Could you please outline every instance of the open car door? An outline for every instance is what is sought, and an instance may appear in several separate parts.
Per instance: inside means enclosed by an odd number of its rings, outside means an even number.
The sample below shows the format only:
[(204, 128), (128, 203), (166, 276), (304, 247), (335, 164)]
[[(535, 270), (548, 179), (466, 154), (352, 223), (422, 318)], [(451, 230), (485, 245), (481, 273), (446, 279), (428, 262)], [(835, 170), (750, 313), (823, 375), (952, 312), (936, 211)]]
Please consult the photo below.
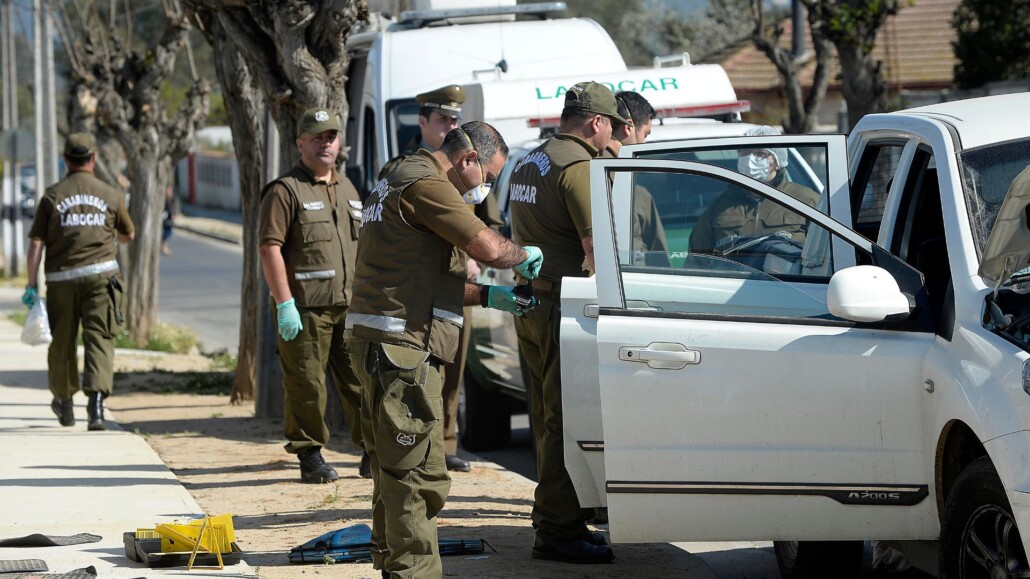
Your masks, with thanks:
[[(925, 315), (925, 295), (920, 274), (828, 215), (838, 194), (847, 207), (847, 186), (838, 179), (842, 156), (814, 203), (713, 163), (624, 159), (591, 161), (597, 298), (596, 349), (603, 437), (604, 477), (613, 541), (934, 539), (938, 528), (934, 506), (928, 497), (932, 474), (923, 461), (921, 364), (933, 337)], [(826, 305), (829, 280), (836, 271), (858, 264), (876, 265), (889, 271), (915, 305), (908, 320), (859, 324), (833, 316)], [(638, 245), (636, 201), (642, 188), (653, 198), (656, 217), (664, 222), (667, 244), (664, 257)], [(743, 203), (763, 226), (739, 235), (726, 232), (747, 229), (731, 211)]]

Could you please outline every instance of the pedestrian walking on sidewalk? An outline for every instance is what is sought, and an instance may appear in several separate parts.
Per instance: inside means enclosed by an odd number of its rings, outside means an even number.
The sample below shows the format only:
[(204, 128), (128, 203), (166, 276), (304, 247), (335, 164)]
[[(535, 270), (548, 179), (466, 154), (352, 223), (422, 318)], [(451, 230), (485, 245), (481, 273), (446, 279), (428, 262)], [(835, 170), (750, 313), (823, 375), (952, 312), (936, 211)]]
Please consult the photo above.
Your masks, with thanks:
[[(361, 219), (361, 201), (352, 183), (337, 171), (340, 123), (335, 113), (317, 108), (304, 112), (295, 143), (302, 158), (293, 168), (264, 188), (259, 215), (259, 251), (263, 272), (276, 305), (279, 356), (284, 378), (284, 425), (287, 451), (298, 456), (302, 482), (323, 483), (339, 479), (336, 470), (325, 462), (320, 452), (331, 436), (324, 419), (327, 402), (326, 369), (328, 365), (341, 398), (352, 442), (362, 449), (360, 418), (361, 388), (345, 352), (344, 322), (351, 299), (355, 255)], [(370, 477), (368, 456), (363, 451), (358, 474)]]
[(105, 430), (103, 401), (113, 390), (114, 339), (123, 324), (123, 291), (116, 255), (116, 240), (127, 243), (134, 238), (134, 227), (126, 208), (125, 195), (96, 178), (93, 173), (96, 157), (95, 140), (90, 133), (77, 133), (69, 136), (64, 146), (64, 157), (68, 171), (65, 178), (48, 189), (40, 202), (29, 234), (28, 267), (28, 284), (22, 298), (23, 303), (31, 308), (38, 299), (37, 278), (45, 247), (45, 275), (47, 287), (47, 311), (53, 339), (48, 352), (48, 382), (53, 398), (51, 407), (63, 426), (75, 425), (73, 395), (80, 390), (76, 342), (81, 323), (85, 360), (80, 389), (87, 395), (88, 431)]
[(468, 207), (481, 202), (506, 161), (508, 149), (499, 133), (487, 123), (470, 122), (450, 131), (437, 151), (422, 150), (403, 159), (389, 175), (376, 184), (365, 204), (358, 253), (354, 299), (346, 324), (354, 332), (348, 346), (354, 368), (363, 384), (362, 433), (373, 463), (372, 554), (374, 568), (392, 578), (438, 578), (443, 575), (437, 539), (436, 516), (444, 506), (450, 487), (443, 446), (441, 365), (454, 361), (464, 321), (463, 306), (477, 304), (521, 315), (533, 305), (530, 299), (522, 301), (511, 287), (481, 286), (468, 282), (464, 272), (451, 267), (455, 248), (492, 267), (513, 268), (529, 279), (535, 277), (542, 259), (538, 248), (521, 248), (486, 226)]

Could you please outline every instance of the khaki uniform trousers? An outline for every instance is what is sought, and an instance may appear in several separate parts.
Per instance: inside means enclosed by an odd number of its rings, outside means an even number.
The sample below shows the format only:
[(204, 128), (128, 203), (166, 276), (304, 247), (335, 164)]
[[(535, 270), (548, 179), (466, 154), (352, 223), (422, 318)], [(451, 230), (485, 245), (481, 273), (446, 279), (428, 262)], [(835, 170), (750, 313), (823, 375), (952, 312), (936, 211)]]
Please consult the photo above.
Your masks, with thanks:
[(53, 340), (48, 349), (48, 384), (53, 397), (60, 400), (70, 400), (80, 388), (76, 343), (81, 322), (84, 350), (84, 367), (82, 375), (82, 391), (87, 394), (95, 392), (108, 396), (113, 390), (114, 338), (121, 329), (123, 321), (122, 304), (124, 295), (119, 276), (105, 277), (95, 275), (68, 281), (47, 283), (47, 312)]
[(284, 341), (280, 336), (278, 342), (280, 362), (284, 377), (284, 426), (287, 452), (295, 453), (309, 447), (324, 448), (331, 437), (324, 418), (327, 404), (326, 375), (327, 364), (332, 374), (333, 382), (341, 398), (351, 440), (358, 448), (362, 447), (360, 422), (361, 387), (350, 365), (345, 346), (344, 323), (347, 311), (346, 305), (314, 308), (298, 308), (303, 328), (292, 341)]
[(536, 290), (534, 295), (540, 301), (535, 308), (521, 317), (514, 317), (520, 350), (526, 360), (530, 375), (529, 393), (531, 420), (536, 446), (538, 484), (536, 488), (532, 519), (538, 538), (545, 540), (567, 540), (576, 538), (586, 531), (586, 522), (593, 514), (591, 510), (581, 508), (564, 460), (563, 421), (559, 343), (560, 307), (560, 293)]
[[(439, 554), (436, 516), (444, 507), (450, 488), (450, 479), (446, 469), (442, 440), (442, 424), (441, 382), (438, 363), (430, 358), (414, 369), (402, 370), (390, 364), (377, 342), (352, 337), (348, 342), (352, 365), (363, 386), (362, 431), (371, 463), (373, 479), (372, 510), (372, 556), (374, 568), (387, 572), (394, 579), (434, 579), (442, 576), (442, 565)], [(392, 445), (390, 451), (397, 451), (397, 442), (391, 439), (377, 440), (377, 428), (380, 424), (384, 391), (396, 381), (424, 388), (436, 421), (429, 433), (429, 442), (424, 459), (411, 469), (394, 468), (380, 460), (385, 445)]]
[(443, 447), (446, 455), (457, 455), (457, 419), (463, 375), (466, 362), (472, 327), (472, 318), (471, 307), (464, 307), (464, 325), (460, 334), (457, 354), (454, 362), (441, 366), (443, 407)]

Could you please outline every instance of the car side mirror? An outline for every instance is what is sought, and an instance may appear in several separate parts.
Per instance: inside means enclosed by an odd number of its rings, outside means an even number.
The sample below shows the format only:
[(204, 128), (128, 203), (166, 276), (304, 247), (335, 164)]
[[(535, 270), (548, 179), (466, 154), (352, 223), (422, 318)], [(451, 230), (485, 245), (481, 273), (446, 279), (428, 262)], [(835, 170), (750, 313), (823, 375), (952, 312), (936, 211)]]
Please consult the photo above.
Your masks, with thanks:
[(912, 311), (909, 298), (901, 292), (897, 281), (884, 269), (876, 266), (860, 265), (841, 270), (832, 276), (828, 287), (827, 302), (830, 313), (838, 317), (857, 322), (879, 322), (894, 317), (907, 318)]

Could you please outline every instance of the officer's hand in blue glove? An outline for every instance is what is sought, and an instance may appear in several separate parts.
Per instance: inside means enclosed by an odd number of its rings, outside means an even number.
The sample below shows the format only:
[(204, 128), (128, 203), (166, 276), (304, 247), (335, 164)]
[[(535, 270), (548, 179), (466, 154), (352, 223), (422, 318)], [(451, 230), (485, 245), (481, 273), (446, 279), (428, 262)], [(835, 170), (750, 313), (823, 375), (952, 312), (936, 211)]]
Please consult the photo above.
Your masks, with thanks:
[(38, 293), (37, 287), (27, 286), (21, 298), (22, 303), (30, 309), (34, 307), (37, 302), (39, 298)]
[(292, 298), (277, 305), (277, 320), (279, 333), (283, 340), (290, 341), (295, 338), (303, 327), (299, 312), (295, 305), (295, 300)]
[(524, 297), (518, 295), (514, 292), (514, 288), (505, 286), (489, 286), (487, 303), (487, 307), (511, 313), (518, 316), (522, 316), (526, 312), (532, 309), (536, 306), (537, 301), (535, 297), (530, 299), (528, 303)]
[(524, 278), (531, 280), (537, 278), (543, 262), (543, 256), (541, 251), (538, 247), (532, 246), (526, 246), (522, 248), (527, 252), (528, 256), (524, 261), (513, 268), (514, 271)]

